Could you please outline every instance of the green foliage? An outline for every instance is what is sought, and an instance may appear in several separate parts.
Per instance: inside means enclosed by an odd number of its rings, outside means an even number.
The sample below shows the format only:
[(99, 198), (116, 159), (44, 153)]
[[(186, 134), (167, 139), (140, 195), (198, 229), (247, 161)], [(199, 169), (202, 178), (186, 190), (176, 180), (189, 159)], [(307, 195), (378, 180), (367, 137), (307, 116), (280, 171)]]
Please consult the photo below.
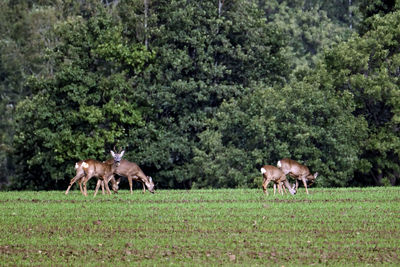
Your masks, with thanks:
[(50, 7), (37, 7), (33, 9), (32, 6), (34, 1), (12, 1), (6, 0), (0, 2), (0, 184), (8, 182), (9, 177), (13, 174), (14, 168), (11, 157), (13, 149), (12, 141), (15, 130), (15, 108), (17, 103), (31, 93), (24, 86), (25, 79), (33, 73), (47, 73), (49, 70), (44, 62), (43, 58), (45, 47), (51, 47), (54, 40), (51, 35), (47, 30), (56, 21), (55, 10)]
[(370, 30), (374, 21), (376, 16), (380, 16), (382, 17), (389, 13), (394, 12), (392, 11), (400, 10), (400, 2), (396, 1), (374, 0), (373, 1), (369, 0), (361, 0), (359, 9), (362, 16), (362, 21), (359, 27), (359, 33), (363, 34)]
[(284, 157), (290, 157), (308, 165), (313, 172), (317, 171), (321, 174), (317, 184), (324, 186), (345, 186), (351, 178), (358, 165), (358, 157), (360, 153), (360, 142), (366, 137), (366, 125), (362, 119), (355, 118), (351, 113), (354, 108), (353, 100), (350, 94), (337, 95), (327, 90), (322, 90), (317, 83), (311, 84), (303, 82), (297, 82), (280, 89), (258, 87), (251, 93), (240, 99), (237, 98), (223, 104), (216, 117), (210, 124), (210, 129), (200, 135), (200, 149), (195, 151), (194, 176), (201, 177), (198, 182), (202, 186), (252, 186), (255, 180), (259, 180), (260, 175), (259, 170), (261, 166), (266, 164), (275, 165), (278, 160)]
[(142, 81), (138, 83), (137, 97), (142, 105), (153, 107), (150, 114), (146, 114), (151, 129), (157, 132), (157, 139), (148, 142), (142, 138), (146, 135), (139, 136), (142, 148), (136, 153), (142, 164), (150, 155), (159, 167), (151, 166), (152, 171), (157, 171), (157, 179), (162, 186), (190, 187), (193, 180), (191, 171), (187, 168), (193, 157), (193, 149), (197, 147), (198, 136), (206, 127), (206, 121), (213, 116), (221, 103), (226, 99), (237, 97), (245, 93), (243, 88), (255, 81), (261, 81), (270, 84), (282, 84), (288, 76), (287, 60), (284, 53), (285, 39), (281, 33), (274, 28), (267, 25), (262, 11), (251, 1), (226, 2), (218, 11), (218, 4), (214, 1), (189, 2), (180, 0), (170, 2), (152, 1), (149, 12), (156, 17), (150, 19), (150, 45), (157, 53), (155, 60), (144, 73)]
[(311, 170), (319, 172), (318, 186), (331, 186), (385, 184), (398, 184), (400, 170), (399, 111), (399, 4), (395, 1), (342, 0), (333, 2), (312, 0), (236, 1), (135, 0), (115, 1), (88, 0), (84, 1), (6, 0), (0, 2), (0, 183), (11, 180), (11, 188), (63, 188), (72, 175), (74, 162), (89, 157), (101, 160), (108, 157), (108, 150), (116, 143), (127, 148), (126, 158), (139, 164), (146, 173), (154, 177), (158, 187), (166, 188), (217, 187), (258, 187), (260, 164), (275, 164), (282, 157), (290, 156), (310, 166)]
[[(323, 50), (329, 48), (342, 41), (347, 40), (352, 31), (349, 26), (354, 22), (349, 21), (348, 14), (351, 12), (347, 2), (338, 5), (336, 0), (334, 4), (328, 1), (309, 1), (305, 0), (295, 1), (288, 1), (277, 0), (273, 1), (266, 1), (260, 5), (265, 11), (268, 22), (271, 27), (277, 28), (287, 36), (289, 41), (286, 53), (290, 59), (292, 68), (296, 71), (300, 71), (306, 68), (314, 68), (319, 56)], [(335, 5), (334, 9), (331, 5)]]
[[(128, 136), (127, 128), (144, 126), (141, 114), (133, 97), (131, 82), (127, 73), (137, 73), (152, 55), (139, 45), (130, 45), (123, 37), (121, 27), (116, 27), (108, 14), (104, 10), (87, 20), (80, 17), (72, 17), (65, 22), (56, 25), (56, 32), (61, 40), (53, 51), (49, 51), (48, 57), (55, 62), (54, 75), (46, 77), (31, 77), (27, 85), (35, 94), (18, 104), (16, 116), (18, 124), (14, 141), (16, 164), (16, 179), (12, 181), (15, 188), (53, 188), (64, 187), (66, 181), (72, 177), (72, 166), (76, 161), (90, 157), (97, 159), (105, 159), (113, 145), (119, 142), (125, 143)], [(107, 39), (111, 32), (115, 38)], [(109, 40), (108, 46), (103, 43)], [(140, 53), (141, 57), (134, 57)]]
[(400, 11), (381, 17), (375, 17), (371, 30), (367, 32), (361, 37), (355, 36), (347, 42), (328, 52), (325, 57), (326, 71), (324, 75), (329, 76), (336, 91), (350, 92), (354, 97), (356, 105), (355, 114), (363, 117), (368, 121), (369, 135), (363, 146), (363, 158), (369, 168), (363, 171), (369, 171), (370, 179), (365, 180), (365, 176), (361, 175), (357, 182), (364, 184), (380, 184), (383, 178), (388, 178), (394, 185), (399, 178), (400, 169), (399, 165), (400, 147), (399, 125), (400, 99), (399, 89), (400, 61), (399, 47), (400, 31)]

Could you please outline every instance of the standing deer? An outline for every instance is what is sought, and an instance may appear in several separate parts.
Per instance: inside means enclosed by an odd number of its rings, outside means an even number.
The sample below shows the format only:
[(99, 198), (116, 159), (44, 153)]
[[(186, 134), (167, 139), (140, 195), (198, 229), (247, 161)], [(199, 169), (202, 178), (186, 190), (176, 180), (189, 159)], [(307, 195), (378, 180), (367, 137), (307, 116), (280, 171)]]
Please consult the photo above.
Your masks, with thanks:
[[(146, 186), (148, 190), (152, 193), (154, 193), (154, 183), (151, 176), (146, 176), (139, 166), (135, 163), (122, 159), (124, 160), (121, 160), (119, 165), (116, 169), (114, 173), (120, 176), (126, 177), (128, 180), (130, 188), (130, 193), (133, 194), (132, 186), (132, 180), (134, 180), (142, 183), (143, 187), (143, 192), (144, 194), (146, 190), (145, 187)], [(114, 159), (110, 159), (106, 161), (106, 163), (110, 163)], [(119, 178), (116, 183), (119, 184), (120, 180)]]
[[(100, 162), (96, 160), (90, 159), (78, 162), (75, 166), (76, 170), (76, 175), (70, 182), (70, 184), (65, 194), (69, 194), (68, 193), (71, 187), (74, 183), (78, 181), (81, 191), (83, 195), (87, 196), (87, 189), (86, 185), (89, 180), (94, 176), (98, 178), (98, 179), (94, 195), (95, 197), (101, 184), (103, 181), (105, 187), (108, 194), (111, 194), (110, 190), (107, 183), (111, 180), (113, 184), (113, 189), (115, 193), (118, 188), (118, 185), (115, 180), (113, 176), (115, 170), (119, 165), (123, 155), (124, 151), (117, 153), (111, 150), (111, 154), (113, 158), (112, 161), (106, 162)], [(83, 182), (83, 190), (81, 184)]]
[(283, 183), (292, 195), (296, 194), (296, 192), (295, 185), (291, 186), (290, 185), (286, 178), (286, 175), (278, 168), (274, 166), (270, 165), (265, 165), (261, 168), (261, 172), (263, 176), (263, 183), (262, 185), (264, 193), (268, 195), (267, 187), (270, 181), (274, 181), (274, 196), (276, 192), (276, 187), (275, 185), (278, 185), (278, 194), (279, 192), (283, 195), (282, 185)]
[(299, 180), (303, 182), (307, 194), (309, 194), (307, 187), (307, 181), (308, 183), (309, 181), (311, 186), (315, 181), (318, 175), (318, 172), (314, 173), (316, 174), (311, 174), (308, 167), (288, 158), (285, 158), (278, 161), (277, 166), (283, 171), (285, 175), (289, 174), (289, 176), (290, 176), (296, 180), (296, 191), (298, 188), (298, 182)]
[[(65, 193), (66, 195), (68, 194), (71, 187), (76, 181), (79, 185), (81, 193), (83, 194), (84, 190), (83, 192), (82, 184), (86, 175), (82, 165), (83, 162), (86, 162), (84, 161), (80, 161), (75, 164), (76, 174), (76, 175), (73, 179), (72, 177), (70, 184), (67, 189)], [(118, 183), (115, 181), (114, 176), (111, 178), (112, 186), (112, 190), (116, 193), (118, 193)], [(105, 181), (101, 180), (101, 186), (103, 195), (104, 193), (104, 182)], [(92, 159), (87, 159), (86, 161), (87, 161)]]

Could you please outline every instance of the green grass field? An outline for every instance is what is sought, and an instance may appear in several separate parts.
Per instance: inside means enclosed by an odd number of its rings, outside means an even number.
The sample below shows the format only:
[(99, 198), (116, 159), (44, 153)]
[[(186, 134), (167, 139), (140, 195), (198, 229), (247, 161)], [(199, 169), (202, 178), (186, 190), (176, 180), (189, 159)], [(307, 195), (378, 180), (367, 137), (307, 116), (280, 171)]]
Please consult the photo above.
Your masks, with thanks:
[(133, 195), (123, 190), (117, 195), (103, 195), (84, 197), (75, 189), (66, 196), (62, 191), (40, 192), (0, 192), (0, 266), (26, 265), (45, 266), (116, 266), (155, 265), (159, 266), (174, 265), (262, 265), (267, 266), (330, 265), (378, 265), (385, 264), (400, 265), (400, 187), (375, 187), (375, 188), (311, 189), (309, 196), (302, 187), (297, 195), (273, 196), (271, 187), (268, 196), (263, 194), (261, 188), (257, 190), (196, 190), (188, 191), (158, 190), (154, 195), (136, 190)]

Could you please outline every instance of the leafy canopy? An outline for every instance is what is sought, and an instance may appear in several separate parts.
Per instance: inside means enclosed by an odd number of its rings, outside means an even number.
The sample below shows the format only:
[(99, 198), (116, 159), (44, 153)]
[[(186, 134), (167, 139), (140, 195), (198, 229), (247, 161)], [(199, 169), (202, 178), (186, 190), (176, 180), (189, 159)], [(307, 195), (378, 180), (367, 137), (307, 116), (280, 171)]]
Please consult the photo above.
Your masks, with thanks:
[(59, 38), (59, 42), (53, 50), (49, 50), (47, 57), (54, 62), (54, 74), (44, 77), (32, 76), (27, 85), (34, 94), (18, 104), (16, 116), (18, 124), (14, 141), (17, 164), (17, 178), (19, 182), (15, 182), (15, 187), (50, 188), (64, 187), (66, 180), (72, 176), (72, 166), (76, 161), (88, 158), (105, 159), (113, 145), (127, 137), (129, 127), (142, 127), (144, 124), (141, 113), (134, 98), (131, 77), (141, 71), (146, 63), (152, 56), (143, 46), (131, 43), (124, 37), (121, 25), (113, 20), (111, 15), (99, 5), (99, 11), (87, 20), (79, 16), (71, 17), (55, 26), (55, 32)]

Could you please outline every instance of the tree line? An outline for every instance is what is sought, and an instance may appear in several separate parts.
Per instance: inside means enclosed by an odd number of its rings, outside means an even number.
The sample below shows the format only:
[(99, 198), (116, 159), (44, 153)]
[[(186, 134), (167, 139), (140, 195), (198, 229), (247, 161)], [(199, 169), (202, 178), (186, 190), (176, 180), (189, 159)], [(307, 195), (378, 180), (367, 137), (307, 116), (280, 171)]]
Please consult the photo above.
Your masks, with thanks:
[(261, 181), (260, 166), (267, 164), (276, 165), (277, 160), (287, 157), (294, 159), (319, 173), (317, 186), (347, 186), (394, 185), (399, 184), (400, 126), (400, 9), (400, 3), (395, 1), (341, 0), (334, 3), (311, 0), (286, 1), (220, 0), (187, 1), (143, 0), (56, 0), (5, 0), (0, 3), (0, 169), (0, 181), (4, 189), (65, 189), (73, 175), (75, 162), (89, 158), (104, 161), (113, 145), (125, 148), (127, 159), (138, 164), (147, 174), (152, 176), (158, 188), (260, 187)]

